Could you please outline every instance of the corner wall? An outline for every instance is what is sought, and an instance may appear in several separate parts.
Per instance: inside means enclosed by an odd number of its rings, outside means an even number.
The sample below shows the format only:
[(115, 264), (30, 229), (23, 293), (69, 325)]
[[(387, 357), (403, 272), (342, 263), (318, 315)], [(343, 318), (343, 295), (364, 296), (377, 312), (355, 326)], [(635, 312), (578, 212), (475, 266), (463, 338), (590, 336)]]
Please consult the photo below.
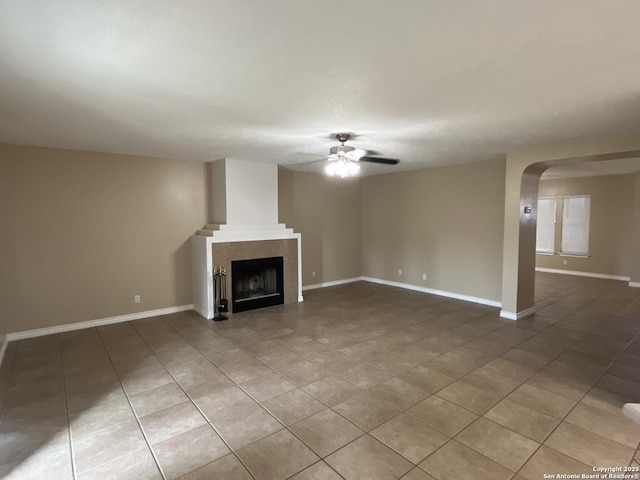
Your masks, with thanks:
[[(505, 163), (503, 159), (461, 165), (432, 168), (363, 178), (363, 271), (365, 276), (499, 302), (501, 301)], [(422, 279), (422, 273), (427, 273), (427, 281)]]
[(301, 234), (302, 242), (303, 286), (317, 285), (362, 276), (362, 258), (361, 254), (362, 236), (362, 201), (360, 179), (336, 179), (320, 174), (297, 172), (279, 168), (278, 180), (279, 188), (279, 222), (285, 224)]
[[(206, 223), (206, 172), (203, 163), (0, 144), (0, 216), (3, 234), (0, 238), (0, 315), (7, 320), (6, 331), (10, 333), (146, 311), (192, 304), (189, 237)], [(132, 297), (141, 294), (141, 304), (135, 304)]]

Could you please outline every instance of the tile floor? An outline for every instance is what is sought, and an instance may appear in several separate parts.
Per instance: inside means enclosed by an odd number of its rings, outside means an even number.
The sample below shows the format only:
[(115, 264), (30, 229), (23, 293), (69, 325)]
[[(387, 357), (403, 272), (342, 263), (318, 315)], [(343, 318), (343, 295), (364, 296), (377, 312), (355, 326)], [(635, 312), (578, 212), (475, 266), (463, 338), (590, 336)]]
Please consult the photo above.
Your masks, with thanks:
[(545, 473), (592, 473), (592, 466), (637, 466), (640, 429), (620, 415), (623, 403), (640, 399), (640, 291), (615, 281), (538, 274), (536, 316), (516, 322), (501, 320), (497, 309), (379, 285), (360, 283), (306, 292), (305, 303), (243, 313), (224, 323), (208, 322), (190, 312), (10, 343), (1, 371), (0, 468), (1, 478), (104, 479), (340, 479), (466, 480), (541, 479)]

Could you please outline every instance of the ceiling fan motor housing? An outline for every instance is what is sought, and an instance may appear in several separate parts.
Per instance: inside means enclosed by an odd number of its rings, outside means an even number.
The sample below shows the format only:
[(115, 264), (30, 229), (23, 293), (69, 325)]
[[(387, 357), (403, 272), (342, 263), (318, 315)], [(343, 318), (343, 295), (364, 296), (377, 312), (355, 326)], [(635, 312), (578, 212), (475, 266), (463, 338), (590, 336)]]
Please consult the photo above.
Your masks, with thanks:
[(352, 134), (346, 133), (339, 133), (335, 135), (337, 140), (343, 144), (350, 139), (351, 135)]
[(355, 148), (350, 146), (347, 146), (341, 145), (339, 146), (335, 146), (330, 148), (330, 154), (335, 155), (342, 155), (346, 154), (355, 150)]

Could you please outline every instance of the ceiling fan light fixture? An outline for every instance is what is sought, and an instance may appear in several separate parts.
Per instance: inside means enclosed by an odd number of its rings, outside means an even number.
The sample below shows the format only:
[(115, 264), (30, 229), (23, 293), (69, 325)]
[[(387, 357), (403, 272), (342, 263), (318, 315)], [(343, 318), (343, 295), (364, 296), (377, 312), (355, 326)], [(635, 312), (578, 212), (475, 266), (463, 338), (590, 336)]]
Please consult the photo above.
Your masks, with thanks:
[(330, 161), (328, 165), (325, 168), (325, 173), (330, 176), (338, 176), (341, 178), (345, 178), (359, 175), (360, 170), (360, 166), (358, 163), (351, 161), (341, 155), (338, 159)]
[(353, 147), (344, 145), (345, 142), (349, 140), (352, 134), (346, 133), (339, 133), (334, 135), (341, 145), (330, 148), (330, 154), (327, 158), (328, 163), (323, 171), (329, 176), (338, 176), (341, 178), (356, 176), (360, 173), (360, 162), (365, 162), (389, 165), (396, 165), (400, 160), (389, 158), (369, 156), (369, 153), (376, 153), (357, 149)]

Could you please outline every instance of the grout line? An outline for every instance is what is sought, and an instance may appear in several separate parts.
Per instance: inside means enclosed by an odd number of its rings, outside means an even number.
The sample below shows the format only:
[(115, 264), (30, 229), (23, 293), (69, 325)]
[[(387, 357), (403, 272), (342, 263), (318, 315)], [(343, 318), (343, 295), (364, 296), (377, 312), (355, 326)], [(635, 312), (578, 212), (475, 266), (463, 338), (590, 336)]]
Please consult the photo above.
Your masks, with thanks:
[[(313, 465), (316, 463), (323, 462), (327, 465), (333, 470), (333, 468), (329, 465), (325, 463), (323, 459), (327, 457), (322, 457), (315, 452), (310, 446), (305, 443), (303, 439), (298, 436), (294, 431), (292, 431), (290, 427), (313, 416), (314, 414), (304, 418), (288, 426), (283, 424), (274, 413), (273, 413), (244, 388), (241, 384), (236, 382), (232, 378), (228, 377), (235, 385), (235, 386), (239, 388), (255, 402), (260, 408), (264, 410), (283, 426), (283, 429), (279, 430), (278, 432), (274, 432), (269, 434), (240, 448), (244, 448), (255, 443), (275, 434), (283, 430), (286, 430), (301, 442), (307, 448), (313, 452), (320, 460), (311, 465)], [(241, 350), (251, 356), (256, 360), (265, 365), (271, 370), (275, 373), (281, 376), (294, 385), (296, 387), (293, 389), (282, 393), (269, 398), (263, 401), (265, 401), (273, 399), (297, 389), (302, 391), (307, 394), (313, 397), (317, 401), (327, 408), (324, 409), (331, 409), (333, 412), (333, 409), (319, 399), (310, 394), (304, 390), (303, 386), (301, 386), (296, 383), (290, 378), (280, 372), (273, 367), (262, 362), (257, 356), (250, 352), (246, 350), (239, 344), (221, 335), (220, 336), (224, 339), (228, 341)], [(179, 331), (172, 326), (177, 333), (188, 343), (191, 345), (188, 339), (183, 336)], [(297, 353), (282, 345), (276, 342), (279, 346), (294, 354), (298, 355)], [(244, 464), (240, 458), (236, 454), (236, 456), (241, 463), (247, 470), (253, 476), (249, 470), (248, 466)], [(215, 365), (212, 361), (205, 357), (214, 367), (219, 369), (219, 367)], [(363, 434), (356, 438), (359, 438), (367, 434), (367, 432), (363, 430)], [(301, 357), (306, 360), (311, 362), (313, 361), (303, 356)], [(235, 454), (235, 452), (229, 445), (229, 449)], [(301, 471), (310, 467), (310, 465), (300, 470)], [(221, 434), (215, 429), (222, 439), (223, 438)], [(300, 472), (298, 471), (290, 476), (293, 476)], [(354, 423), (347, 419), (346, 420), (353, 424)], [(272, 340), (269, 337), (266, 341)], [(254, 380), (255, 379), (250, 379), (252, 380), (247, 380), (247, 382)], [(344, 478), (340, 474), (339, 477)], [(342, 448), (347, 445), (345, 445), (339, 448)], [(223, 373), (225, 371), (219, 370)], [(313, 381), (308, 383), (314, 383)], [(320, 413), (319, 411), (315, 414)], [(195, 347), (197, 351), (197, 347), (193, 346)], [(260, 377), (259, 375), (256, 379)], [(246, 383), (245, 381), (241, 383)], [(323, 379), (319, 379), (318, 381)], [(222, 352), (216, 352), (221, 353)]]
[(71, 458), (71, 463), (72, 477), (73, 479), (77, 478), (77, 471), (75, 458), (74, 451), (72, 434), (71, 429), (71, 416), (69, 410), (69, 402), (67, 393), (66, 382), (66, 377), (64, 369), (64, 361), (62, 353), (62, 346), (60, 337), (57, 334), (58, 341), (60, 345), (60, 360), (61, 364), (63, 385), (65, 401), (66, 412), (67, 420), (67, 431), (69, 447), (69, 450)]
[[(278, 422), (282, 424), (283, 428), (277, 432), (274, 432), (250, 443), (240, 448), (244, 448), (255, 443), (275, 434), (282, 430), (286, 430), (296, 438), (319, 458), (319, 462), (324, 462), (330, 468), (335, 471), (331, 466), (323, 461), (326, 457), (354, 442), (358, 439), (370, 434), (368, 432), (357, 425), (352, 421), (342, 415), (338, 412), (337, 412), (331, 407), (317, 398), (305, 391), (303, 387), (296, 383), (285, 375), (281, 373), (274, 368), (266, 364), (265, 365), (276, 373), (292, 383), (296, 387), (292, 390), (287, 391), (266, 400), (272, 399), (290, 392), (296, 389), (298, 389), (311, 396), (317, 401), (330, 410), (335, 413), (339, 415), (350, 423), (354, 425), (362, 431), (363, 433), (356, 438), (344, 445), (324, 457), (322, 457), (315, 452), (310, 446), (305, 443), (303, 439), (298, 436), (294, 431), (292, 431), (290, 427), (307, 419), (316, 414), (314, 414), (304, 418), (288, 426), (283, 424), (274, 413), (273, 413), (252, 395), (240, 384), (236, 382), (232, 379), (228, 377), (232, 382), (254, 401), (256, 402), (258, 406), (264, 410), (270, 415), (274, 417)], [(219, 335), (223, 338), (233, 344), (233, 345), (254, 358), (256, 360), (264, 364), (257, 356), (250, 352), (246, 350), (239, 344), (221, 335)], [(315, 364), (316, 364), (320, 367), (322, 366), (307, 357), (300, 355), (286, 347), (278, 343), (278, 345), (294, 354), (301, 356), (306, 360)], [(189, 340), (182, 335), (181, 332), (171, 325), (169, 324), (178, 334), (182, 338), (188, 343), (192, 346)], [(361, 389), (347, 380), (338, 377), (362, 391), (362, 393), (370, 393), (365, 390)], [(244, 464), (240, 458), (236, 454), (236, 457), (245, 468), (253, 476), (249, 470), (248, 466)], [(212, 426), (216, 431), (220, 437), (224, 439), (219, 431), (215, 427), (211, 422)], [(205, 357), (214, 367), (219, 369), (212, 361)], [(228, 445), (229, 449), (235, 454), (235, 451)], [(301, 471), (310, 467), (310, 465), (300, 470)], [(292, 476), (296, 475), (299, 471), (292, 474)], [(266, 341), (272, 340), (269, 337)], [(332, 377), (336, 375), (332, 372)], [(319, 379), (315, 381), (319, 381), (323, 379)], [(396, 414), (391, 418), (395, 418)], [(338, 475), (343, 479), (342, 475)], [(197, 404), (196, 407), (200, 410)], [(225, 371), (219, 370), (223, 373)], [(315, 382), (309, 382), (310, 384)], [(317, 461), (313, 464), (318, 463)], [(322, 413), (318, 412), (316, 413)]]
[[(513, 474), (511, 478), (513, 478), (519, 474), (517, 473), (521, 471), (521, 470), (535, 454), (541, 447), (549, 436), (554, 432), (563, 421), (580, 402), (582, 400), (579, 400), (565, 416), (561, 418), (557, 425), (554, 428), (545, 438), (542, 442), (535, 442), (540, 444), (539, 445), (533, 453), (529, 456), (527, 460), (518, 471)], [(521, 382), (519, 386), (515, 388), (508, 394), (503, 397), (504, 400), (504, 398), (522, 385), (526, 383), (529, 379), (536, 375), (544, 369), (548, 365), (559, 358), (562, 355), (566, 352), (570, 350), (570, 347), (560, 347), (564, 350), (557, 355), (549, 362), (543, 367), (539, 368), (536, 373), (532, 374), (528, 379), (523, 382)], [(550, 324), (547, 327), (535, 333), (537, 334), (526, 339), (515, 345), (509, 350), (503, 354), (494, 358), (499, 358), (503, 356), (505, 354), (514, 349), (518, 346), (528, 341), (536, 336), (536, 335), (545, 331), (548, 329), (553, 327), (563, 319), (559, 319), (555, 322)], [(479, 419), (476, 419), (463, 429), (455, 435), (447, 442), (430, 454), (429, 456), (433, 455), (436, 451), (443, 447), (447, 444), (452, 440), (454, 440), (456, 436), (473, 423), (474, 423)], [(474, 449), (471, 447), (466, 446), (468, 447), (466, 448), (470, 448), (486, 458), (500, 465), (504, 468), (506, 468), (505, 466), (488, 457), (480, 452), (478, 452)], [(609, 363), (609, 365), (603, 372), (600, 376), (599, 378), (601, 378), (615, 360), (614, 360)], [(626, 349), (640, 333), (640, 331), (627, 345), (625, 348)], [(483, 338), (483, 337), (488, 335), (493, 332), (488, 332), (488, 333), (477, 338)], [(593, 386), (581, 397), (581, 399), (588, 394), (588, 392)], [(483, 414), (478, 417), (480, 418), (484, 418), (484, 414)], [(514, 431), (509, 428), (503, 426), (503, 428), (506, 428), (511, 431)], [(573, 343), (572, 346), (579, 342), (579, 340)], [(466, 342), (463, 346), (469, 344), (467, 343), (471, 343), (471, 340), (470, 342)], [(617, 358), (624, 352), (624, 348), (623, 351), (619, 354)], [(593, 385), (595, 385), (596, 384), (598, 380), (595, 381)], [(565, 317), (570, 315), (573, 313), (569, 313)], [(594, 327), (594, 329), (595, 329), (600, 327)], [(459, 379), (455, 381), (458, 381), (462, 379)], [(469, 410), (465, 408), (465, 410), (471, 411)], [(474, 414), (476, 413), (474, 412), (470, 412)], [(469, 374), (474, 372), (473, 371), (469, 373)], [(447, 387), (443, 387), (443, 390), (445, 388)], [(437, 391), (441, 391), (442, 389), (441, 389)], [(581, 352), (576, 352), (579, 353), (583, 353)], [(489, 410), (491, 409), (487, 409), (487, 411)], [(507, 470), (509, 470), (508, 467)], [(577, 332), (580, 333), (582, 332)], [(473, 341), (476, 339), (472, 340)], [(543, 343), (545, 342), (540, 342)], [(532, 353), (534, 352), (529, 352)], [(513, 362), (516, 363), (518, 362)], [(483, 367), (478, 367), (481, 368)], [(463, 408), (465, 407), (460, 407)], [(519, 432), (514, 432), (517, 433)], [(546, 447), (549, 448), (551, 447)]]
[[(421, 463), (425, 460), (433, 455), (439, 450), (446, 446), (448, 444), (454, 441), (458, 443), (464, 447), (474, 451), (488, 460), (496, 464), (509, 471), (512, 471), (503, 465), (499, 462), (488, 457), (483, 453), (478, 451), (471, 447), (463, 443), (456, 440), (457, 435), (463, 432), (464, 430), (477, 421), (481, 418), (484, 418), (483, 413), (483, 415), (479, 415), (478, 418), (473, 421), (463, 428), (453, 436), (449, 438), (450, 439), (431, 453), (424, 459), (419, 463)], [(471, 412), (471, 411), (465, 408), (458, 405), (455, 406), (457, 406), (473, 413), (476, 415), (475, 412)], [(514, 472), (510, 478), (514, 478), (517, 474), (517, 472)], [(501, 425), (503, 428), (507, 428), (508, 430), (513, 431), (507, 427), (505, 427)], [(434, 427), (430, 427), (433, 428), (439, 431), (441, 431)], [(449, 435), (443, 432), (441, 432), (448, 436), (450, 436)], [(526, 382), (522, 382), (521, 385), (525, 383)], [(506, 398), (506, 396), (502, 398)], [(513, 433), (517, 433), (519, 432), (515, 432)], [(489, 410), (488, 408), (487, 411)], [(529, 437), (524, 437), (527, 438)]]
[[(340, 416), (350, 423), (354, 425), (358, 428), (363, 432), (363, 434), (354, 439), (337, 449), (336, 450), (336, 451), (346, 447), (348, 445), (363, 437), (364, 436), (369, 436), (375, 440), (383, 444), (384, 446), (384, 443), (374, 437), (370, 434), (370, 430), (371, 431), (383, 424), (395, 418), (403, 413), (409, 413), (406, 411), (410, 408), (411, 408), (422, 401), (422, 400), (419, 401), (412, 405), (406, 409), (404, 409), (398, 408), (399, 412), (395, 415), (389, 419), (386, 420), (380, 424), (368, 431), (362, 428), (356, 424), (351, 420), (335, 410), (334, 409), (333, 407), (326, 404), (319, 399), (318, 399), (314, 397), (314, 398), (336, 414)], [(356, 388), (358, 388), (362, 393), (360, 394), (369, 394), (391, 405), (395, 406), (386, 400), (380, 397), (374, 393), (366, 389), (363, 389), (354, 384), (348, 380), (341, 377), (334, 372), (330, 370), (327, 370), (331, 372), (331, 376), (336, 376), (342, 380), (352, 385)], [(319, 363), (311, 358), (306, 356), (303, 354), (299, 354), (279, 344), (277, 345), (279, 345), (295, 354), (300, 356), (306, 360), (315, 364), (319, 366), (317, 367), (322, 367), (322, 364)], [(303, 386), (300, 386), (287, 377), (283, 374), (276, 370), (275, 368), (270, 367), (268, 368), (272, 368), (275, 372), (291, 381), (298, 389), (304, 390)], [(286, 426), (284, 427), (304, 444), (313, 451), (310, 446), (306, 445), (302, 438), (298, 437), (291, 429), (290, 431), (290, 426)], [(242, 346), (236, 344), (238, 347), (247, 353), (252, 356), (253, 356), (256, 360), (261, 361), (251, 353), (250, 352), (246, 352)], [(254, 397), (244, 390), (241, 385), (237, 384), (238, 386), (239, 387), (253, 399), (256, 401)], [(441, 356), (445, 355), (450, 352), (445, 352), (429, 360), (430, 361)], [(374, 366), (376, 369), (375, 365), (370, 364), (354, 357), (351, 357), (358, 361)], [(470, 322), (474, 320), (475, 319), (470, 319), (469, 321), (463, 322), (456, 326), (456, 327)], [(420, 341), (424, 338), (428, 338), (429, 337), (424, 337), (420, 339), (419, 339), (414, 342), (410, 342), (409, 344), (411, 345)], [(408, 461), (413, 465), (415, 466), (411, 468), (417, 467), (418, 466), (411, 461), (412, 460), (406, 459)], [(389, 352), (392, 352), (399, 349), (404, 347), (405, 346), (401, 346), (396, 349), (389, 350)], [(275, 417), (268, 409), (258, 402), (262, 407)], [(302, 419), (298, 422), (295, 422), (297, 423), (301, 422), (305, 420), (310, 417), (305, 417), (307, 418)], [(395, 453), (399, 455), (403, 458), (405, 458), (397, 452), (394, 451), (396, 450), (391, 450)], [(408, 414), (415, 418), (422, 422), (420, 419), (410, 414)], [(289, 392), (284, 392), (284, 393), (271, 398), (274, 398)], [(425, 391), (425, 392), (429, 394), (429, 396), (432, 396), (431, 392)], [(315, 340), (311, 340), (313, 341), (307, 342), (308, 343), (315, 342)], [(323, 461), (326, 456), (324, 457), (320, 457)], [(467, 343), (464, 344), (457, 347), (458, 348), (466, 344)], [(500, 326), (499, 325), (496, 329), (496, 330), (500, 328)], [(335, 452), (331, 452), (328, 456), (334, 453)], [(477, 317), (480, 318), (485, 315), (481, 315), (483, 316)], [(380, 335), (377, 336), (383, 336), (384, 334)], [(396, 375), (394, 375), (390, 378), (392, 378)], [(346, 402), (349, 399), (345, 399)], [(316, 381), (323, 380), (321, 379), (320, 379)], [(465, 307), (461, 307), (461, 309), (463, 308)], [(446, 313), (450, 313), (452, 312), (448, 312)], [(328, 347), (326, 348), (330, 348), (332, 347)], [(315, 382), (311, 382), (309, 383), (313, 383)], [(446, 385), (445, 387), (442, 388), (446, 388)], [(419, 366), (423, 364), (418, 365)], [(307, 393), (306, 390), (305, 393)], [(295, 423), (294, 424), (291, 425), (295, 425)], [(389, 448), (388, 445), (387, 448)], [(441, 333), (443, 332), (438, 332)], [(391, 337), (394, 338), (396, 337)], [(271, 339), (266, 339), (269, 340)], [(417, 367), (412, 367), (415, 368)], [(456, 381), (458, 380), (453, 380)]]
[[(489, 332), (488, 332), (480, 337), (477, 337), (464, 343), (457, 345), (458, 346), (454, 349), (452, 350), (457, 350), (457, 349), (462, 347), (478, 339), (490, 334), (504, 326), (508, 325), (510, 324), (504, 324), (500, 323), (497, 327)], [(484, 316), (489, 315), (491, 314), (489, 313), (487, 313), (487, 314), (472, 318), (466, 321), (462, 322), (454, 327), (452, 328), (456, 328), (458, 327), (474, 321), (478, 320)], [(417, 417), (416, 417), (407, 411), (408, 409), (413, 407), (415, 404), (410, 407), (404, 410), (400, 409), (400, 412), (396, 415), (390, 419), (386, 420), (389, 421), (391, 420), (402, 413), (406, 413), (410, 415), (414, 418), (418, 419), (419, 421), (423, 421)], [(511, 347), (506, 353), (511, 350), (515, 348), (517, 346), (527, 341), (527, 340), (535, 335), (532, 335), (532, 336), (528, 338), (523, 340), (517, 344)], [(474, 372), (472, 371), (478, 370), (476, 369), (466, 373), (463, 377), (457, 378), (453, 381), (455, 382), (450, 382), (452, 383), (462, 380), (464, 377), (470, 374)], [(380, 397), (379, 397), (373, 393), (368, 391), (368, 390), (361, 389), (363, 393), (368, 393), (373, 395), (388, 403), (390, 403)], [(425, 362), (426, 363), (435, 359), (443, 356), (451, 352), (449, 351), (448, 351), (430, 359), (429, 361)], [(327, 407), (329, 408), (335, 413), (336, 413), (344, 418), (351, 423), (353, 423), (351, 420), (345, 417), (338, 412), (337, 412), (331, 407)], [(438, 392), (442, 390), (448, 386), (447, 384), (446, 386), (445, 386), (433, 393), (432, 393), (428, 391), (425, 393), (429, 393), (429, 396), (435, 395)], [(418, 342), (419, 342), (425, 338), (431, 338), (427, 336), (428, 337), (424, 337), (413, 342), (410, 342), (409, 345), (412, 345)], [(308, 357), (305, 357), (304, 354), (301, 354), (301, 356), (311, 362), (316, 363), (314, 360)], [(402, 348), (406, 347), (406, 345), (404, 346), (399, 347), (396, 349), (389, 350), (389, 352), (393, 352)], [(483, 415), (478, 415), (474, 412), (472, 412), (464, 407), (460, 407), (463, 408), (469, 411), (480, 418)], [(431, 336), (433, 336), (437, 335), (446, 331), (448, 330), (443, 330), (433, 335)], [(485, 365), (491, 361), (496, 358), (499, 358), (499, 356), (497, 357), (495, 357), (491, 360), (482, 365), (480, 368)], [(551, 324), (543, 330), (545, 330), (555, 324), (556, 323), (552, 324)], [(356, 360), (361, 361), (370, 365), (372, 365), (367, 362), (365, 362), (360, 359), (356, 359)], [(338, 378), (342, 378), (341, 379), (348, 382), (348, 383), (352, 383), (347, 380), (340, 377)], [(365, 431), (366, 436), (367, 435), (370, 435), (370, 432)], [(521, 382), (519, 386), (513, 389), (514, 390), (524, 383), (525, 382)], [(451, 312), (446, 312), (445, 315), (452, 312), (456, 310), (454, 310)], [(562, 354), (564, 352), (562, 352), (558, 354), (558, 356)], [(333, 371), (332, 373), (331, 371), (332, 375), (336, 375)], [(418, 402), (416, 402), (416, 404), (421, 402), (422, 400)], [(443, 432), (441, 433), (443, 433), (448, 436), (449, 435)], [(238, 347), (244, 350), (241, 346)], [(417, 366), (424, 365), (425, 364), (421, 364)], [(532, 374), (530, 378), (536, 373)], [(382, 422), (382, 424), (386, 423), (386, 421), (384, 422)], [(355, 386), (358, 388), (360, 388), (356, 385), (353, 386)], [(466, 307), (464, 307), (459, 308), (462, 309)], [(363, 436), (361, 436), (357, 438), (361, 438)], [(340, 448), (344, 448), (345, 445)], [(536, 332), (536, 335), (538, 333), (540, 332)], [(496, 343), (500, 343), (498, 342), (493, 342)], [(294, 352), (292, 353), (296, 353), (298, 352)], [(456, 406), (460, 406), (456, 404)], [(373, 365), (374, 367), (376, 366), (374, 365)], [(537, 370), (540, 371), (540, 369)], [(411, 462), (412, 464), (414, 463), (412, 462)], [(332, 347), (327, 347), (330, 348)], [(479, 352), (482, 353), (484, 352)], [(516, 363), (518, 362), (513, 362)], [(415, 368), (417, 367), (412, 367)], [(503, 397), (504, 398), (507, 396)], [(378, 427), (373, 427), (376, 428)], [(371, 437), (374, 438), (376, 437)], [(351, 443), (353, 442), (348, 442)], [(418, 323), (420, 323), (419, 321)], [(451, 330), (450, 328), (449, 330)], [(395, 338), (394, 336), (393, 338)], [(503, 353), (502, 355), (504, 355)], [(378, 368), (377, 366), (376, 368)], [(280, 373), (279, 371), (278, 373)], [(312, 381), (311, 383), (313, 383)], [(381, 383), (383, 383), (382, 381)], [(300, 386), (299, 388), (301, 388)], [(441, 398), (440, 396), (439, 398)], [(265, 406), (264, 408), (266, 408)], [(360, 428), (359, 426), (358, 428)], [(301, 438), (300, 440), (302, 440)], [(353, 441), (355, 441), (354, 439)], [(448, 443), (447, 441), (446, 443)], [(487, 458), (486, 456), (485, 458)], [(267, 410), (268, 412), (268, 409)], [(474, 421), (475, 423), (475, 420)]]
[[(185, 395), (207, 422), (207, 423), (219, 437), (228, 449), (254, 480), (255, 480), (255, 477), (237, 454), (236, 452), (222, 435), (221, 433), (203, 412), (194, 399), (184, 388), (165, 364), (155, 353), (154, 349), (149, 345), (144, 337), (134, 325), (132, 326), (145, 343), (149, 349), (153, 352), (155, 357), (165, 369)], [(177, 333), (184, 341), (195, 349), (210, 363), (231, 381), (235, 384), (233, 380), (215, 365), (203, 354), (196, 348), (192, 346), (190, 342), (172, 325), (163, 319), (160, 320)], [(223, 456), (197, 468), (201, 468), (222, 458), (228, 454)], [(188, 472), (183, 475), (185, 475), (192, 472)], [(230, 341), (232, 344), (237, 345), (236, 344)], [(150, 447), (153, 454), (153, 449)]]
[[(575, 409), (589, 393), (602, 378), (615, 362), (636, 339), (640, 335), (640, 331), (634, 335), (634, 336), (625, 346), (615, 358), (610, 361), (606, 369), (604, 369), (596, 381), (591, 384), (590, 388), (586, 391), (569, 411), (562, 417), (558, 423), (544, 439), (532, 454), (528, 458), (527, 460), (516, 473), (517, 476), (530, 460), (541, 448), (544, 444), (566, 419)], [(585, 463), (580, 460), (570, 455), (558, 452), (581, 463)], [(545, 445), (546, 447), (555, 451), (555, 449)], [(583, 430), (593, 433), (595, 433), (584, 429)], [(638, 447), (636, 444), (636, 451)], [(633, 462), (633, 455), (631, 460)], [(578, 342), (577, 340), (573, 345)], [(580, 427), (576, 426), (578, 428), (582, 428)], [(592, 465), (587, 465), (592, 467)]]
[[(109, 350), (105, 344), (99, 329), (97, 327), (96, 330), (99, 337), (103, 347), (111, 365), (120, 385), (124, 394), (130, 409), (144, 439), (151, 454), (158, 470), (163, 479), (168, 480), (162, 469), (154, 451), (145, 432), (139, 417), (134, 408), (128, 393), (122, 382), (122, 380), (118, 371), (113, 363)], [(128, 321), (127, 324), (131, 324)]]
[[(99, 337), (112, 368), (116, 376), (131, 410), (149, 450), (163, 479), (167, 480), (166, 476), (160, 464), (144, 429), (130, 399), (129, 394), (125, 388), (120, 375), (114, 364), (110, 353), (98, 328), (96, 328), (98, 336)], [(130, 322), (125, 322), (128, 324), (138, 333)]]

